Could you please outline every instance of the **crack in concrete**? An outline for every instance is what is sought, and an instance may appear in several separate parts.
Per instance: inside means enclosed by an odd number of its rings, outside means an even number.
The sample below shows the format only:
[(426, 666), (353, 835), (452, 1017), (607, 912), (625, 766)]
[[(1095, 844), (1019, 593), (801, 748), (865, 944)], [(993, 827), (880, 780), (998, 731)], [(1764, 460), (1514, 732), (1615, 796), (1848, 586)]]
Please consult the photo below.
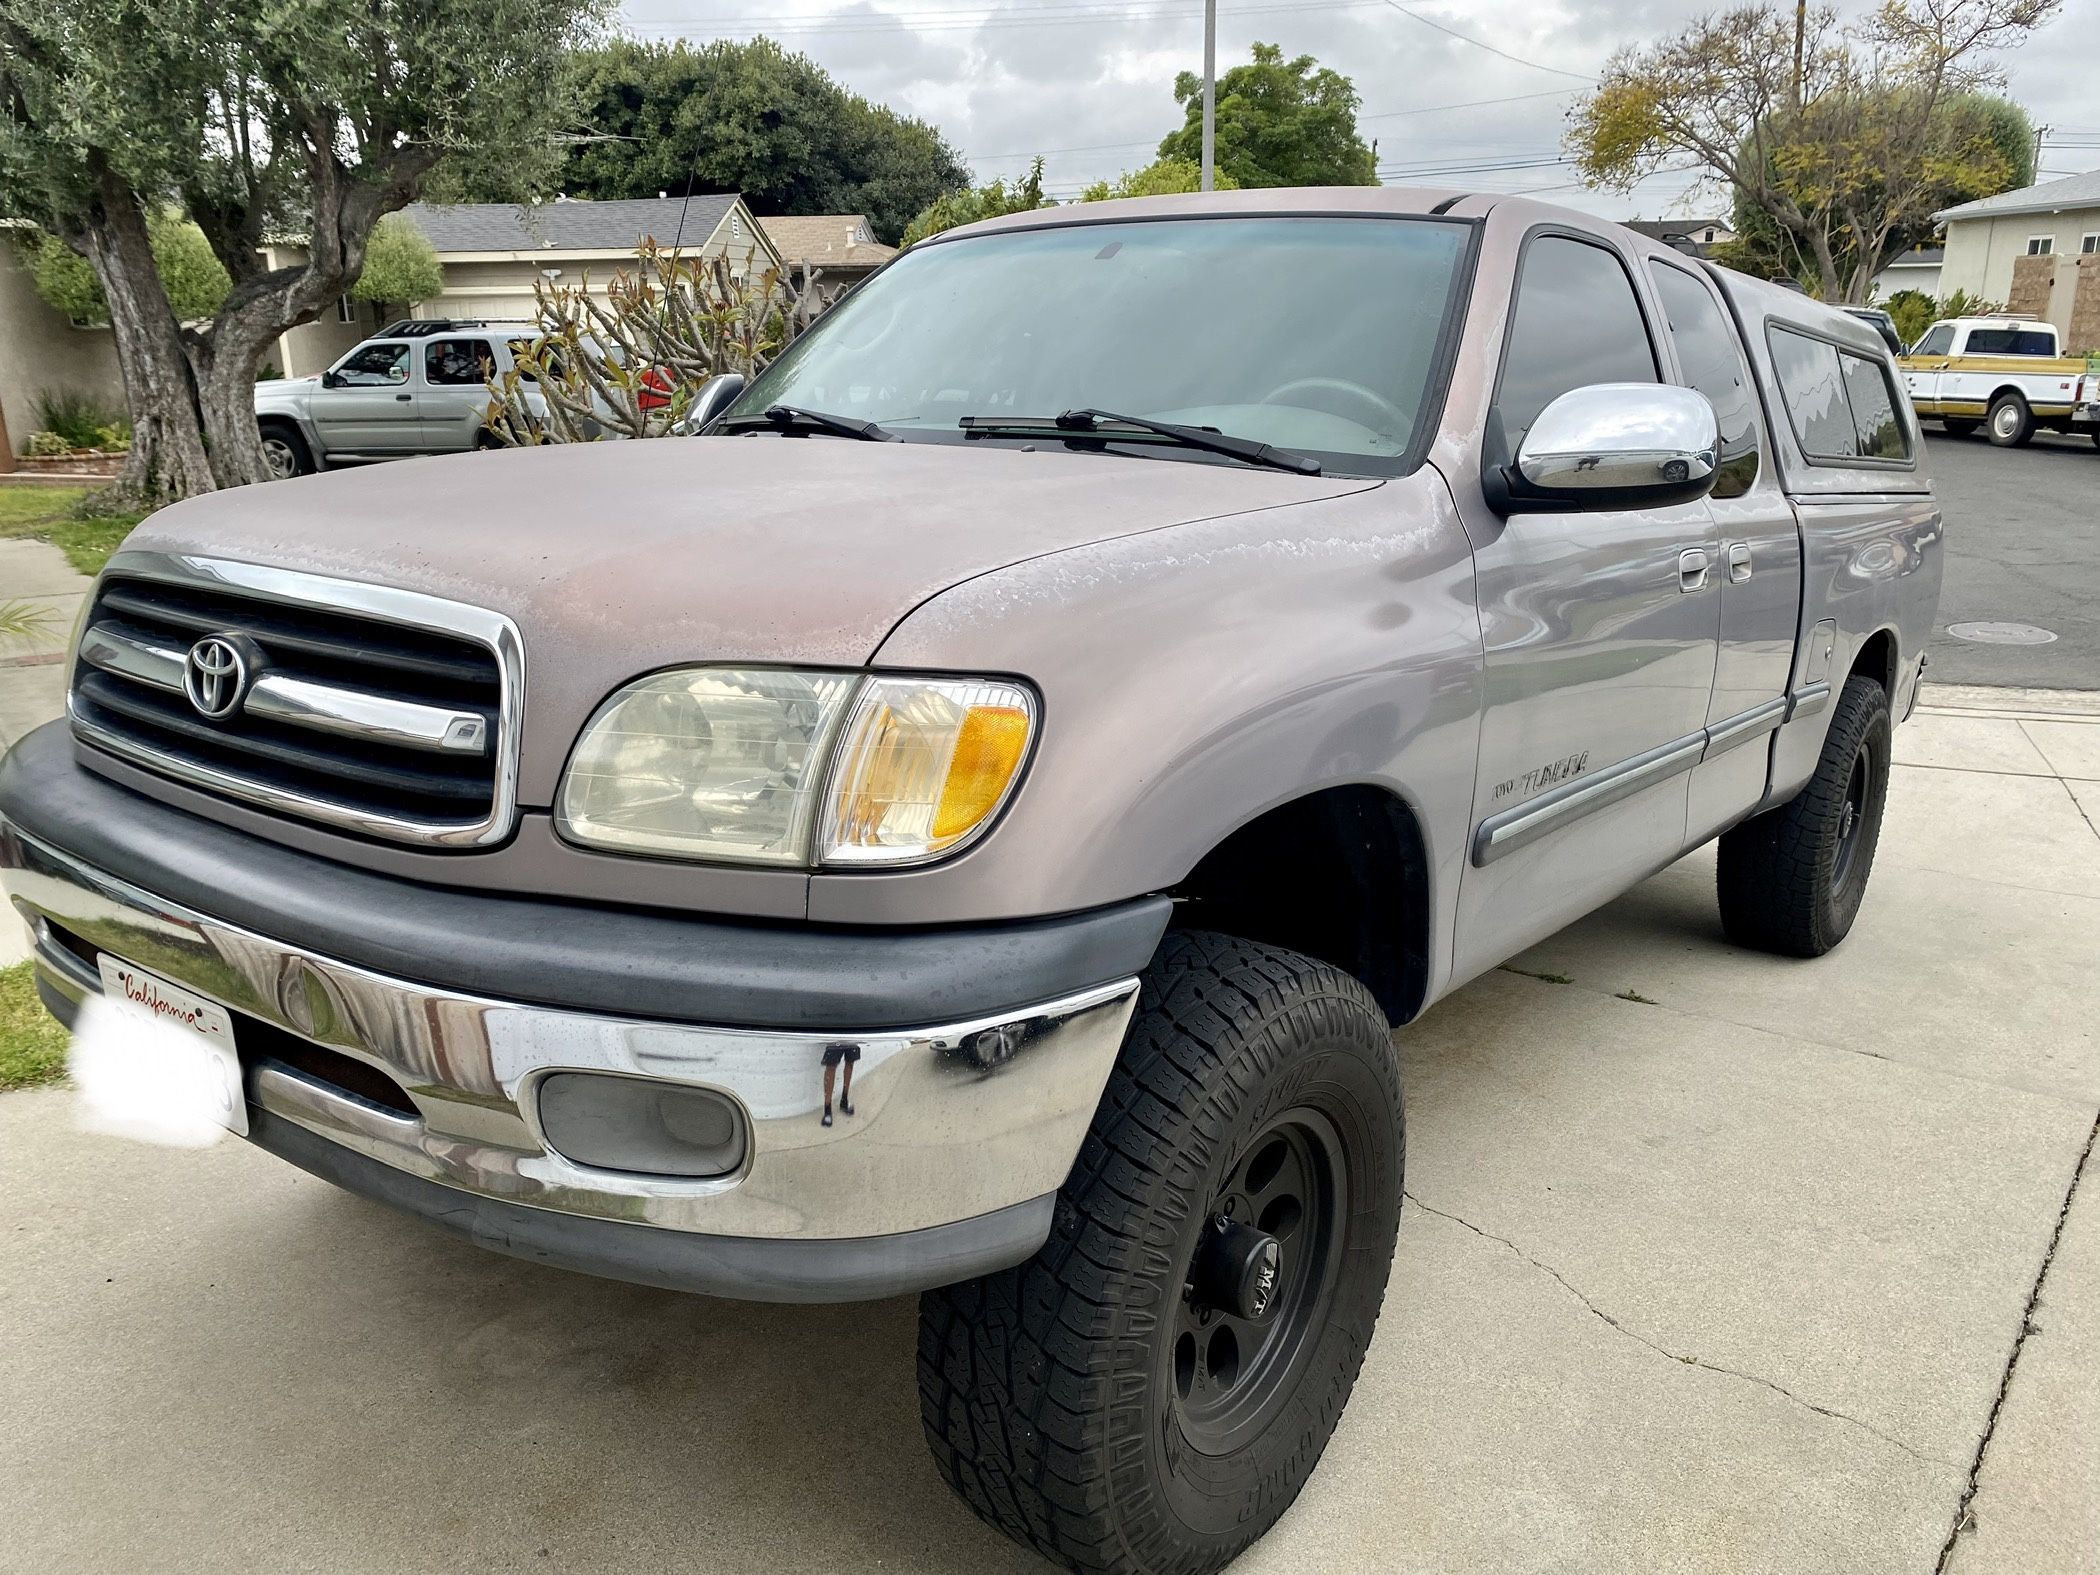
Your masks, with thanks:
[(1811, 1401), (1762, 1376), (1670, 1350), (1629, 1327), (1603, 1309), (1550, 1265), (1540, 1261), (1506, 1238), (1487, 1231), (1458, 1216), (1428, 1205), (1412, 1192), (1403, 1192), (1403, 1198), (1425, 1212), (1449, 1221), (1508, 1250), (1525, 1263), (1550, 1277), (1595, 1317), (1615, 1331), (1668, 1360), (1761, 1386), (1812, 1413), (1856, 1427), (1926, 1464), (1956, 1469), (1960, 1463), (1930, 1455), (1858, 1418)]
[(2028, 1337), (2037, 1330), (2033, 1320), (2070, 1211), (2100, 1133), (2100, 1113), (2096, 1115), (2068, 1185), (2053, 1229), (2022, 1312), (2019, 1330), (2009, 1354), (1982, 1433), (1975, 1448), (1964, 1486), (1935, 1566), (1935, 1575), (1945, 1575), (1957, 1548), (1960, 1535), (1974, 1527), (1972, 1507), (1980, 1485), (1981, 1470), (2011, 1386), (2013, 1377)]

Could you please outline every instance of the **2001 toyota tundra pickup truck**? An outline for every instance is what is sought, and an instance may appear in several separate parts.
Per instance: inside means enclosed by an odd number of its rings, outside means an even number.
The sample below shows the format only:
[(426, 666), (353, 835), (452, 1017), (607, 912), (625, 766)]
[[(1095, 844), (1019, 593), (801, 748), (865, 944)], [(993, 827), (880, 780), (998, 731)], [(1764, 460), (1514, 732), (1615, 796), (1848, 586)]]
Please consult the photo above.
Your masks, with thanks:
[(0, 769), (6, 887), (34, 927), (41, 990), (62, 1017), (102, 991), (177, 1014), (235, 1087), (224, 1119), (295, 1164), (511, 1254), (658, 1285), (782, 1301), (920, 1292), (924, 1428), (942, 1474), (993, 1526), (1080, 1570), (1212, 1571), (1277, 1519), (1316, 1464), (1366, 1354), (1395, 1248), (1404, 1152), (1395, 1028), (1479, 973), (1715, 837), (1725, 929), (1744, 945), (1813, 958), (1855, 923), (1880, 830), (1893, 720), (1912, 707), (1941, 574), (1941, 521), (1892, 360), (1868, 324), (1577, 215), (1516, 198), (1352, 188), (1165, 198), (1020, 213), (917, 245), (861, 286), (690, 440), (537, 449), (315, 477), (195, 499), (150, 518), (97, 582), (70, 667), (70, 718), (25, 737)]

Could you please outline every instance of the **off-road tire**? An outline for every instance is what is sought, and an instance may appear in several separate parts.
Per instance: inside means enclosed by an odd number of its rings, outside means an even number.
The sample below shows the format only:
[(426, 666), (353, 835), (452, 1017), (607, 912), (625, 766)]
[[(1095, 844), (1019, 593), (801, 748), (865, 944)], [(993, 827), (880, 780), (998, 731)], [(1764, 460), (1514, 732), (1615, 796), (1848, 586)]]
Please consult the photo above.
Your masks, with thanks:
[(259, 433), (268, 458), (273, 447), (289, 460), (289, 469), (280, 469), (274, 460), (271, 465), (272, 480), (312, 474), (317, 468), (312, 452), (301, 434), (291, 424), (281, 421), (267, 421), (260, 424)]
[[(1027, 1264), (922, 1296), (918, 1364), (923, 1424), (936, 1465), (957, 1494), (988, 1524), (1071, 1570), (1119, 1575), (1198, 1575), (1219, 1569), (1261, 1535), (1290, 1505), (1318, 1461), (1358, 1375), (1381, 1306), (1397, 1230), (1405, 1149), (1400, 1077), (1386, 1018), (1362, 984), (1332, 967), (1288, 951), (1211, 934), (1172, 933), (1144, 977), (1137, 1012), (1076, 1163), (1058, 1197), (1050, 1239)], [(1256, 1169), (1239, 1149), (1305, 1108), (1332, 1120), (1346, 1200), (1318, 1236), (1329, 1242), (1332, 1276), (1294, 1362), (1281, 1366), (1271, 1413), (1255, 1412), (1244, 1444), (1225, 1454), (1205, 1454), (1188, 1441), (1192, 1405), (1177, 1358), (1191, 1304), (1185, 1292), (1216, 1188)], [(1213, 1399), (1232, 1381), (1212, 1376)]]
[(1978, 420), (1966, 418), (1943, 418), (1941, 424), (1946, 434), (1956, 438), (1967, 438), (1973, 435), (1981, 424)]
[(1724, 931), (1735, 944), (1789, 956), (1821, 957), (1845, 938), (1857, 916), (1871, 870), (1885, 803), (1891, 751), (1891, 715), (1887, 694), (1879, 682), (1854, 675), (1839, 694), (1815, 774), (1794, 798), (1723, 833), (1718, 848), (1718, 896)]
[(2036, 422), (2024, 396), (2007, 390), (1992, 401), (1985, 419), (1987, 438), (1992, 445), (2002, 447), (2020, 447), (2031, 443), (2036, 431)]

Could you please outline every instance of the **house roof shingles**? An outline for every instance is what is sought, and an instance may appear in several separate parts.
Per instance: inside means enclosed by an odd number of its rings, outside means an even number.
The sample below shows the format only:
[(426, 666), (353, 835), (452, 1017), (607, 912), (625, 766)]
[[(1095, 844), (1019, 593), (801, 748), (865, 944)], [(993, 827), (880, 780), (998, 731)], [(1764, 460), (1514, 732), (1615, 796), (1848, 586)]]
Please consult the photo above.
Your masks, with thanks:
[(647, 236), (669, 248), (682, 233), (683, 245), (697, 245), (712, 235), (739, 200), (734, 192), (683, 197), (601, 201), (569, 200), (530, 206), (511, 204), (410, 204), (404, 211), (439, 253), (568, 251), (589, 252), (630, 252)]
[(759, 216), (757, 220), (785, 262), (844, 267), (873, 267), (889, 260), (898, 250), (877, 242), (864, 214), (837, 214), (833, 215)]
[(2100, 208), (2100, 169), (1960, 204), (1935, 214), (1935, 220), (1942, 223), (1955, 220), (1980, 219), (2072, 209)]

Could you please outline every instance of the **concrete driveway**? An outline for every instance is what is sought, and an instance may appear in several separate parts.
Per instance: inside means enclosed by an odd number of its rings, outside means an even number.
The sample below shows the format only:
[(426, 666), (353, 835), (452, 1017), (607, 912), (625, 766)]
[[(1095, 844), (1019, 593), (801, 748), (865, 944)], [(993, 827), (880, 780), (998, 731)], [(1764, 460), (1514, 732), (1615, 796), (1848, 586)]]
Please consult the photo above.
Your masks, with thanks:
[[(1741, 955), (1718, 935), (1710, 854), (1697, 855), (1442, 1004), (1400, 1037), (1411, 1097), (1409, 1196), (1387, 1309), (1352, 1406), (1306, 1495), (1238, 1568), (1250, 1572), (1905, 1572), (2024, 1575), (2100, 1570), (2100, 1182), (2075, 1190), (2100, 1110), (2095, 937), (2100, 907), (2100, 700), (1956, 691), (1898, 734), (1900, 758), (1872, 891), (1852, 939), (1814, 965)], [(154, 1150), (73, 1134), (64, 1092), (0, 1096), (0, 1568), (12, 1571), (985, 1571), (1040, 1569), (949, 1501), (919, 1443), (910, 1302), (817, 1310), (739, 1306), (596, 1282), (478, 1252), (231, 1143), (201, 1154)]]

